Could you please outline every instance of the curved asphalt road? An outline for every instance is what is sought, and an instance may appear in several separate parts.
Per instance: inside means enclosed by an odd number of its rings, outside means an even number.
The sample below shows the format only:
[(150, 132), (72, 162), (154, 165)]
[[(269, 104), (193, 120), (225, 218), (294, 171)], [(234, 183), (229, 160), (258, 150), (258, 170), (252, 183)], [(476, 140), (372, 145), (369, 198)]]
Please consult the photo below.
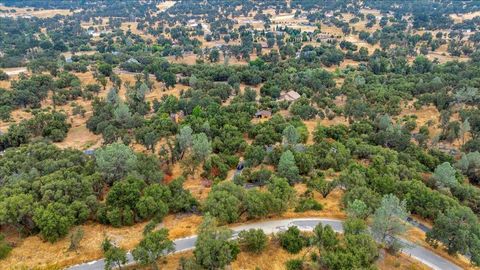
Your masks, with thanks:
[[(240, 231), (251, 229), (261, 229), (267, 234), (275, 233), (283, 231), (292, 226), (296, 226), (303, 231), (312, 231), (315, 226), (320, 222), (324, 225), (330, 225), (334, 231), (341, 233), (343, 232), (342, 220), (318, 218), (300, 218), (298, 219), (288, 219), (267, 221), (243, 225), (232, 228), (234, 237), (237, 236)], [(442, 257), (425, 248), (405, 240), (401, 241), (407, 246), (402, 249), (402, 253), (406, 254), (419, 261), (431, 268), (437, 270), (461, 270), (462, 268)], [(175, 253), (194, 249), (195, 244), (197, 237), (195, 236), (174, 240), (175, 246)], [(99, 260), (77, 265), (67, 268), (69, 270), (104, 270), (104, 259)], [(134, 262), (133, 258), (129, 252), (128, 255), (128, 264), (133, 264)]]

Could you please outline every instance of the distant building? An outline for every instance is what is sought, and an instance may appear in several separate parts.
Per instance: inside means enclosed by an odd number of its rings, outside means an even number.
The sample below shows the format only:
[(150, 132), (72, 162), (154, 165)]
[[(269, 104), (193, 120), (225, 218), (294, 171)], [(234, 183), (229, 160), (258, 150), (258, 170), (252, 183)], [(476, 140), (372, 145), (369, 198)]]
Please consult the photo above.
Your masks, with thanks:
[(140, 62), (134, 58), (129, 58), (131, 59), (127, 60), (127, 63), (133, 64), (137, 64), (140, 65)]
[(272, 114), (271, 111), (264, 110), (260, 110), (255, 113), (255, 117), (258, 118), (267, 118), (271, 117)]
[(66, 63), (72, 63), (73, 61), (71, 57), (68, 57), (65, 59)]
[(300, 94), (295, 91), (292, 90), (285, 93), (282, 93), (279, 99), (277, 100), (282, 101), (286, 101), (291, 102), (296, 100), (300, 98), (301, 97)]
[(326, 18), (329, 18), (334, 16), (334, 15), (333, 11), (327, 11), (329, 12), (325, 12), (325, 14), (324, 14)]
[(333, 35), (325, 33), (320, 33), (315, 36), (316, 39), (322, 42), (329, 42), (335, 40), (335, 37)]

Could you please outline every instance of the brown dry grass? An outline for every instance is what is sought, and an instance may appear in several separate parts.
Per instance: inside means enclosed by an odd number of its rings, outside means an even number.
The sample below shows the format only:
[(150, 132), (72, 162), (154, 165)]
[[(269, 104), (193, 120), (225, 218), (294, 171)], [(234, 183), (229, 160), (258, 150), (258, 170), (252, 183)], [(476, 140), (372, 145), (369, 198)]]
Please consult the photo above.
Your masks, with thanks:
[[(129, 250), (135, 247), (142, 238), (143, 227), (147, 224), (144, 222), (129, 227), (115, 228), (95, 223), (88, 223), (82, 226), (84, 233), (84, 237), (77, 252), (68, 252), (69, 240), (67, 237), (53, 244), (45, 242), (38, 236), (33, 236), (25, 238), (19, 241), (8, 257), (0, 262), (0, 269), (54, 269), (89, 261), (103, 257), (100, 246), (105, 236), (110, 237), (117, 244), (123, 248)], [(170, 232), (169, 236), (171, 239), (180, 238), (195, 234), (196, 229), (201, 222), (201, 216), (189, 215), (178, 217), (171, 215), (165, 218), (161, 226), (168, 228)], [(12, 239), (11, 235), (8, 239)]]
[(14, 68), (2, 68), (2, 69), (7, 75), (11, 76), (11, 79), (15, 79), (15, 75), (19, 75), (21, 73), (26, 73), (28, 72), (26, 67), (16, 67)]
[(0, 13), (0, 15), (3, 14), (9, 17), (19, 17), (30, 16), (42, 18), (48, 18), (52, 17), (56, 15), (69, 15), (73, 14), (69, 11), (71, 10), (63, 9), (50, 9), (40, 10), (34, 11), (33, 8), (26, 8), (12, 7), (0, 6), (0, 10), (10, 10), (14, 9), (17, 11), (14, 13)]
[(136, 22), (124, 22), (123, 24), (122, 22), (120, 29), (126, 32), (130, 30), (132, 33), (140, 36), (144, 39), (147, 40), (149, 39), (154, 40), (155, 38), (153, 35), (149, 34), (144, 31), (140, 30), (137, 29), (138, 23)]
[(9, 89), (11, 86), (11, 80), (7, 80), (9, 81), (0, 81), (0, 88), (7, 89)]
[[(314, 210), (303, 212), (294, 212), (291, 210), (280, 216), (283, 218), (290, 218), (313, 217), (327, 217), (331, 218), (342, 219), (346, 218), (346, 213), (343, 211), (341, 203), (341, 198), (344, 192), (340, 189), (337, 188), (330, 193), (325, 199), (319, 193), (315, 192), (314, 195), (314, 199), (319, 202), (323, 205), (323, 210), (319, 211), (314, 211)], [(297, 192), (297, 198), (307, 190), (306, 184), (298, 184), (294, 187)]]
[(286, 262), (291, 259), (300, 258), (305, 254), (306, 250), (301, 251), (299, 254), (291, 254), (286, 251), (277, 244), (272, 241), (271, 240), (266, 249), (260, 254), (254, 254), (246, 252), (241, 252), (238, 256), (236, 260), (232, 264), (232, 269), (244, 270), (245, 269), (252, 269), (252, 270), (257, 268), (261, 269), (284, 270)]
[(101, 146), (102, 140), (100, 135), (96, 135), (90, 132), (87, 128), (85, 124), (81, 125), (75, 126), (68, 131), (67, 136), (63, 142), (55, 143), (58, 147), (63, 148), (72, 148), (84, 150), (90, 148), (97, 148)]
[(157, 9), (160, 11), (163, 11), (173, 6), (176, 2), (177, 1), (164, 1), (157, 5)]
[(480, 16), (480, 11), (475, 11), (477, 12), (472, 12), (461, 14), (450, 14), (449, 16), (453, 19), (455, 23), (460, 23), (464, 21), (465, 20), (470, 20), (477, 16)]
[(32, 114), (21, 109), (17, 109), (13, 111), (12, 111), (11, 115), (12, 121), (8, 122), (5, 122), (0, 120), (0, 131), (5, 132), (7, 131), (10, 125), (14, 123), (18, 123), (23, 120), (27, 120), (33, 117)]
[(430, 268), (414, 259), (403, 254), (392, 255), (386, 252), (382, 260), (377, 261), (376, 265), (379, 269), (384, 270), (426, 270)]
[(429, 122), (433, 123), (429, 127), (430, 137), (432, 138), (437, 135), (441, 133), (441, 130), (437, 127), (440, 120), (440, 113), (436, 107), (432, 105), (424, 106), (417, 110), (413, 105), (416, 100), (413, 100), (404, 105), (402, 111), (396, 119), (400, 119), (406, 116), (412, 116), (412, 115), (416, 116), (417, 128), (413, 131), (418, 132), (421, 126), (425, 125)]

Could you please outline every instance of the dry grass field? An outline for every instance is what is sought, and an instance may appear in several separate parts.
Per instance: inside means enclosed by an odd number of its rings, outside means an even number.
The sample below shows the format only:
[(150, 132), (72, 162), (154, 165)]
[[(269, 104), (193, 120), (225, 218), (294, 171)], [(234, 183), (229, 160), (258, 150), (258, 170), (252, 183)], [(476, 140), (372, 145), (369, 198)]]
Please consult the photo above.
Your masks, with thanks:
[[(56, 15), (64, 15), (64, 16), (72, 14), (73, 13), (69, 10), (63, 9), (47, 9), (35, 10), (32, 8), (28, 8), (8, 7), (0, 5), (0, 17), (30, 17), (49, 18), (53, 17)], [(2, 11), (11, 11), (7, 13), (6, 13)], [(16, 10), (13, 13), (12, 10)]]
[(157, 8), (159, 12), (164, 11), (173, 6), (176, 2), (177, 1), (165, 1), (157, 5)]
[[(147, 223), (145, 222), (131, 226), (116, 228), (95, 223), (88, 223), (81, 226), (84, 231), (84, 237), (77, 252), (71, 252), (67, 251), (70, 243), (68, 237), (52, 244), (44, 241), (38, 236), (33, 236), (21, 239), (15, 233), (9, 234), (7, 240), (16, 242), (16, 246), (5, 260), (0, 260), (0, 269), (61, 269), (66, 266), (81, 263), (103, 257), (100, 245), (106, 235), (123, 248), (129, 250), (134, 248), (142, 238), (142, 233), (144, 228)], [(196, 228), (201, 222), (201, 217), (194, 215), (177, 216), (172, 215), (166, 217), (160, 226), (169, 229), (169, 235), (172, 239), (185, 237), (196, 233)]]
[(454, 21), (456, 23), (460, 23), (464, 21), (465, 20), (470, 20), (474, 18), (475, 17), (480, 16), (480, 11), (476, 11), (478, 12), (473, 12), (462, 14), (450, 14), (450, 16)]

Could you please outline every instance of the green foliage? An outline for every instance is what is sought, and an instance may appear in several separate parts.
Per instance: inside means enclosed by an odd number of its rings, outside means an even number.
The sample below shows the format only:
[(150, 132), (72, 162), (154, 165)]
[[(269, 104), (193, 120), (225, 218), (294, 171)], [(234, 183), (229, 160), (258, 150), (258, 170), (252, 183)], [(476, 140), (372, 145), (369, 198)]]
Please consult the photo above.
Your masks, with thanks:
[(174, 213), (183, 212), (191, 212), (196, 209), (199, 204), (198, 202), (192, 195), (189, 191), (183, 188), (183, 182), (186, 180), (183, 178), (177, 178), (168, 185), (168, 187), (172, 195), (171, 199), (168, 200), (169, 209)]
[(0, 260), (6, 258), (12, 249), (12, 248), (5, 240), (5, 236), (2, 234), (0, 234)]
[(299, 141), (300, 137), (297, 130), (294, 126), (290, 125), (288, 125), (283, 131), (283, 141), (284, 145), (296, 145)]
[(290, 253), (295, 254), (299, 253), (300, 252), (302, 248), (306, 246), (306, 240), (301, 234), (300, 230), (296, 227), (289, 227), (286, 231), (278, 234), (279, 241), (281, 246)]
[(254, 167), (260, 165), (264, 161), (266, 154), (266, 152), (263, 146), (258, 146), (252, 145), (254, 146), (247, 146), (244, 157), (245, 159), (245, 166), (250, 167)]
[(303, 268), (303, 260), (299, 259), (290, 259), (292, 260), (288, 260), (285, 264), (287, 270), (302, 270)]
[(158, 269), (157, 260), (170, 252), (174, 251), (174, 243), (168, 239), (168, 229), (163, 228), (158, 231), (155, 231), (147, 234), (144, 239), (143, 238), (134, 250), (133, 248), (132, 254), (135, 260), (142, 265), (151, 265), (152, 269)]
[(450, 208), (446, 210), (445, 214), (440, 214), (435, 220), (434, 225), (431, 231), (427, 233), (427, 241), (432, 245), (436, 247), (439, 243), (443, 244), (449, 254), (454, 254), (458, 253), (463, 254), (470, 254), (472, 263), (475, 265), (480, 265), (480, 255), (478, 252), (479, 226), (478, 219), (472, 211), (466, 207), (458, 207), (454, 208)]
[(209, 141), (207, 136), (203, 133), (199, 133), (201, 134), (196, 134), (193, 136), (192, 145), (192, 152), (193, 156), (192, 157), (195, 161), (196, 162), (201, 162), (205, 160), (211, 152), (212, 150), (211, 145)]
[(256, 189), (252, 189), (247, 191), (245, 205), (247, 215), (249, 219), (264, 218), (268, 216), (269, 214), (274, 213), (278, 210), (278, 201), (273, 196), (270, 192), (262, 192)]
[(378, 249), (376, 243), (368, 233), (367, 235), (367, 228), (365, 223), (363, 220), (355, 219), (347, 219), (344, 224), (345, 236), (341, 238), (337, 238), (337, 235), (329, 225), (323, 226), (320, 222), (314, 229), (314, 234), (313, 238), (315, 245), (319, 248), (321, 255), (320, 260), (320, 264), (327, 269), (366, 269), (371, 267), (378, 256)]
[(268, 190), (273, 196), (275, 200), (273, 205), (275, 209), (273, 212), (280, 213), (287, 211), (290, 206), (294, 203), (296, 194), (295, 190), (290, 186), (286, 179), (283, 178), (273, 177), (270, 184), (268, 186)]
[(302, 98), (296, 101), (290, 108), (290, 112), (294, 115), (298, 116), (302, 119), (307, 120), (312, 119), (316, 116), (318, 112), (315, 108), (310, 105), (308, 99)]
[(227, 191), (221, 190), (212, 190), (207, 199), (205, 203), (205, 211), (218, 219), (222, 223), (232, 223), (237, 221), (240, 217), (240, 213), (242, 205), (242, 201)]
[(295, 212), (303, 212), (312, 210), (316, 211), (320, 211), (323, 209), (323, 205), (315, 200), (314, 198), (308, 197), (307, 198), (303, 198), (299, 200), (298, 204), (295, 209)]
[(344, 240), (342, 240), (343, 244), (337, 246), (331, 250), (324, 252), (320, 258), (320, 264), (329, 269), (367, 269), (372, 268), (374, 263), (379, 255), (377, 246), (374, 240), (368, 234), (361, 234), (357, 235), (346, 235)]
[(231, 239), (232, 233), (230, 230), (222, 228), (218, 228), (215, 219), (208, 215), (206, 215), (198, 230), (198, 237), (195, 246), (194, 255), (196, 264), (206, 269), (221, 269), (235, 260), (240, 250), (237, 243)]
[(368, 208), (369, 209), (375, 209), (379, 207), (381, 199), (381, 195), (374, 191), (366, 187), (357, 187), (350, 190), (345, 193), (342, 199), (343, 205), (349, 207), (347, 206), (357, 200), (362, 201)]
[(324, 250), (332, 250), (338, 245), (339, 241), (336, 234), (330, 225), (323, 226), (320, 222), (314, 229), (314, 240), (319, 249)]
[(263, 230), (259, 229), (251, 229), (247, 231), (241, 231), (238, 236), (239, 245), (247, 251), (250, 252), (258, 254), (260, 253), (266, 248), (268, 239)]
[(467, 154), (462, 155), (462, 158), (457, 162), (456, 166), (468, 177), (471, 182), (475, 183), (479, 183), (480, 181), (480, 154), (477, 150), (476, 152), (471, 152)]
[[(84, 222), (90, 213), (89, 207), (95, 207), (95, 199), (93, 195), (96, 178), (83, 170), (87, 167), (87, 161), (80, 151), (70, 150), (61, 150), (52, 145), (41, 143), (35, 143), (6, 151), (0, 162), (0, 173), (3, 180), (3, 184), (0, 194), (0, 223), (12, 225), (25, 233), (41, 230), (49, 241), (53, 241), (66, 234), (70, 226), (77, 222)], [(54, 222), (58, 218), (62, 222)]]
[(83, 239), (84, 233), (83, 229), (80, 227), (79, 227), (71, 234), (70, 239), (70, 245), (68, 249), (70, 251), (74, 251), (78, 249), (80, 245), (81, 240)]
[[(127, 225), (133, 225), (136, 221), (141, 220), (153, 219), (159, 223), (169, 211), (169, 206), (167, 202), (171, 202), (172, 196), (172, 190), (168, 187), (161, 184), (153, 184), (147, 187), (145, 181), (129, 176), (123, 180), (115, 182), (107, 195), (105, 207), (100, 209), (97, 213), (99, 220), (105, 223), (109, 223), (116, 227)], [(182, 192), (181, 188), (174, 190), (175, 195)], [(188, 204), (188, 201), (183, 202)]]
[(457, 180), (456, 179), (456, 172), (454, 168), (447, 162), (445, 162), (437, 166), (432, 176), (432, 178), (436, 183), (437, 186), (443, 188), (450, 188), (454, 187), (459, 184)]
[(409, 214), (406, 209), (406, 201), (400, 201), (395, 195), (389, 194), (391, 195), (385, 195), (382, 200), (381, 205), (375, 212), (373, 217), (372, 232), (376, 239), (386, 245), (387, 248), (396, 251), (400, 250), (401, 244), (397, 238), (399, 236), (405, 233), (407, 229), (405, 221)]
[(281, 155), (277, 170), (280, 177), (282, 177), (286, 178), (289, 182), (291, 184), (298, 182), (300, 178), (298, 168), (295, 162), (295, 158), (293, 154), (290, 150), (287, 150)]
[(127, 146), (121, 143), (115, 143), (102, 148), (95, 151), (95, 160), (99, 170), (104, 176), (107, 181), (111, 183), (120, 179), (123, 177), (136, 166), (137, 158), (131, 149)]
[(127, 263), (127, 255), (126, 251), (114, 245), (109, 238), (105, 238), (102, 242), (101, 246), (104, 253), (105, 263), (105, 270), (111, 270), (117, 268), (121, 268), (121, 266)]
[(344, 232), (346, 235), (349, 234), (356, 235), (364, 233), (367, 233), (368, 231), (367, 225), (363, 219), (353, 218), (349, 218), (345, 220), (343, 224)]
[(28, 120), (22, 120), (18, 125), (14, 124), (10, 126), (7, 133), (2, 136), (0, 142), (4, 148), (13, 147), (17, 147), (22, 144), (27, 143), (35, 137), (42, 137), (55, 142), (61, 142), (67, 135), (67, 133), (71, 125), (66, 122), (67, 117), (64, 113), (56, 112), (34, 112), (34, 117)]
[(221, 223), (232, 223), (238, 221), (241, 212), (243, 207), (243, 203), (245, 195), (245, 192), (243, 188), (234, 184), (230, 182), (222, 182), (214, 187), (210, 192), (204, 205), (205, 211), (209, 213), (217, 219)]
[(113, 71), (112, 70), (112, 66), (108, 64), (104, 63), (100, 63), (97, 68), (99, 72), (103, 75), (107, 77), (111, 76)]
[(0, 71), (0, 81), (5, 81), (9, 80), (9, 76), (8, 75), (5, 71), (1, 70)]
[(46, 208), (36, 208), (34, 215), (33, 220), (39, 228), (41, 234), (44, 239), (52, 243), (63, 237), (67, 235), (70, 227), (74, 224), (75, 219), (73, 214), (71, 210), (66, 206), (60, 203), (52, 203), (48, 204)]
[(352, 202), (347, 204), (347, 208), (346, 210), (349, 217), (352, 218), (366, 219), (371, 212), (371, 210), (362, 200), (356, 199)]

